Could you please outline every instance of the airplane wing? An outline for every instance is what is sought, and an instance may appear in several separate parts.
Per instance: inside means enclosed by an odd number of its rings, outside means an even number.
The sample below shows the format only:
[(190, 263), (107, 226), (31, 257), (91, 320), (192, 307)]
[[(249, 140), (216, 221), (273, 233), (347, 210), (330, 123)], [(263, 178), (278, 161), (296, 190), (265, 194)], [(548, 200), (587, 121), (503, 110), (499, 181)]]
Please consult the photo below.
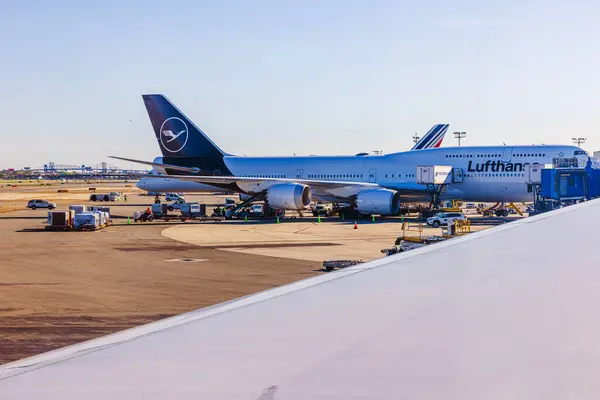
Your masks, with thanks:
[[(171, 178), (184, 181), (190, 181), (222, 188), (230, 189), (233, 183), (247, 191), (249, 185), (256, 185), (257, 191), (266, 190), (265, 183), (298, 183), (305, 184), (311, 187), (314, 197), (326, 201), (337, 201), (342, 202), (347, 201), (364, 189), (373, 188), (385, 188), (397, 191), (403, 201), (422, 201), (427, 198), (427, 189), (422, 185), (408, 182), (399, 186), (387, 187), (374, 183), (357, 181), (308, 179), (304, 178), (281, 178), (205, 175), (201, 175), (200, 168), (192, 168), (166, 164), (159, 164), (145, 161), (113, 156), (109, 156), (110, 158), (175, 170), (186, 173), (192, 173), (196, 175), (170, 175)], [(151, 179), (164, 179), (164, 175), (141, 175), (140, 177)]]
[[(227, 185), (234, 183), (290, 182), (306, 184), (314, 188), (319, 188), (334, 189), (346, 187), (362, 187), (366, 188), (379, 187), (379, 185), (375, 183), (348, 181), (339, 181), (293, 178), (278, 178), (256, 177), (226, 176), (206, 175), (173, 175), (171, 178), (181, 180), (190, 181), (207, 184)], [(114, 156), (109, 156), (110, 158), (152, 166), (156, 166), (162, 168), (171, 169), (189, 173), (202, 173), (199, 168), (184, 167), (173, 165), (156, 163), (145, 161)], [(160, 176), (144, 175), (144, 177), (151, 178), (164, 179), (164, 176)]]
[[(347, 181), (337, 181), (296, 178), (275, 178), (253, 177), (228, 176), (202, 175), (173, 175), (171, 178), (181, 180), (190, 181), (207, 184), (220, 184), (243, 183), (256, 183), (271, 182), (275, 183), (280, 182), (290, 182), (306, 184), (314, 188), (326, 188), (331, 189), (345, 187), (356, 186), (368, 188), (375, 187), (380, 187), (378, 184), (374, 183)], [(148, 178), (164, 178), (164, 176), (148, 176)]]
[(0, 390), (2, 400), (86, 399), (90, 400), (203, 399), (294, 400), (317, 399), (534, 399), (599, 398), (600, 336), (599, 290), (600, 270), (595, 262), (597, 229), (590, 221), (600, 220), (600, 200), (593, 200), (425, 247), (301, 281), (5, 365), (0, 368)]
[[(202, 169), (195, 167), (185, 167), (176, 165), (159, 163), (126, 158), (114, 156), (108, 156), (111, 158), (129, 162), (132, 162), (159, 168), (170, 169), (186, 173), (200, 173)], [(164, 176), (161, 177), (164, 178)]]

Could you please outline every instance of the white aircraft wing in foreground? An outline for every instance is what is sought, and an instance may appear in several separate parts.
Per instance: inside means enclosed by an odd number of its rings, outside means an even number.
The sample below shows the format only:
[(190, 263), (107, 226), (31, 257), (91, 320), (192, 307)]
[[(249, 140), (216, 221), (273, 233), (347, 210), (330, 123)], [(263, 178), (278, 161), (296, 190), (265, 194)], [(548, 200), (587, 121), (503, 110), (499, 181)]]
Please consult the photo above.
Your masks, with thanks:
[(248, 399), (295, 400), (318, 399), (598, 399), (600, 363), (600, 269), (597, 262), (597, 228), (593, 222), (600, 220), (600, 200), (596, 200), (515, 222), (437, 244), (302, 281), (9, 364), (0, 368), (0, 396), (1, 400), (28, 399), (89, 399)]

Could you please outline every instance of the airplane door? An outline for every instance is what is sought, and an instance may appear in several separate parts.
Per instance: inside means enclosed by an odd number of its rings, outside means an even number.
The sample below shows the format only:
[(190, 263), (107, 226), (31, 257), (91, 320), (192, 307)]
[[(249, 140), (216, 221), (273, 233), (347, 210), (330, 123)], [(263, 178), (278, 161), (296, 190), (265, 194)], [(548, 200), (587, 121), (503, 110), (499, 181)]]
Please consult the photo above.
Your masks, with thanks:
[(372, 183), (376, 183), (377, 179), (376, 173), (377, 173), (375, 168), (371, 168), (369, 171), (369, 182)]
[(298, 169), (296, 174), (296, 178), (301, 178), (299, 179), (303, 178), (303, 169)]
[(505, 145), (503, 152), (502, 161), (506, 163), (511, 161), (512, 154), (513, 148), (511, 147), (506, 147)]
[(463, 169), (461, 168), (453, 168), (452, 173), (453, 183), (462, 183), (463, 181)]

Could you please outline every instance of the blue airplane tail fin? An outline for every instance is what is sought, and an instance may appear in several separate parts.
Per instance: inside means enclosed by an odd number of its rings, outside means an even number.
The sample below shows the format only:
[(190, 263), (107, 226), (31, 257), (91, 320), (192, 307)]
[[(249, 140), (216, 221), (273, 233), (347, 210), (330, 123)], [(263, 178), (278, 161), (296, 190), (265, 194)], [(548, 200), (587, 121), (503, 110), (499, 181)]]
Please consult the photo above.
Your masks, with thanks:
[(436, 148), (440, 146), (448, 129), (449, 125), (447, 124), (437, 124), (432, 127), (414, 146), (411, 150), (418, 150), (432, 148)]
[(164, 157), (179, 157), (203, 159), (207, 160), (212, 159), (222, 159), (225, 154), (217, 145), (162, 94), (144, 94), (142, 97), (157, 139), (160, 148)]

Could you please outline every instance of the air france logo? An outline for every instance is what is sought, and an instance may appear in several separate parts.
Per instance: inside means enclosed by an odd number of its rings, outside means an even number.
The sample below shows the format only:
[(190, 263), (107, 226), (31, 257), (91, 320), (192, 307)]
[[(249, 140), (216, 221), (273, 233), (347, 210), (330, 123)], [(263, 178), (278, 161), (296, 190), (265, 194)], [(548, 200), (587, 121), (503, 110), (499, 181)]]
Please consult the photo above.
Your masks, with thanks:
[(171, 117), (164, 121), (160, 129), (160, 142), (163, 148), (169, 152), (176, 153), (182, 150), (185, 146), (188, 140), (188, 128), (184, 121), (176, 117)]

